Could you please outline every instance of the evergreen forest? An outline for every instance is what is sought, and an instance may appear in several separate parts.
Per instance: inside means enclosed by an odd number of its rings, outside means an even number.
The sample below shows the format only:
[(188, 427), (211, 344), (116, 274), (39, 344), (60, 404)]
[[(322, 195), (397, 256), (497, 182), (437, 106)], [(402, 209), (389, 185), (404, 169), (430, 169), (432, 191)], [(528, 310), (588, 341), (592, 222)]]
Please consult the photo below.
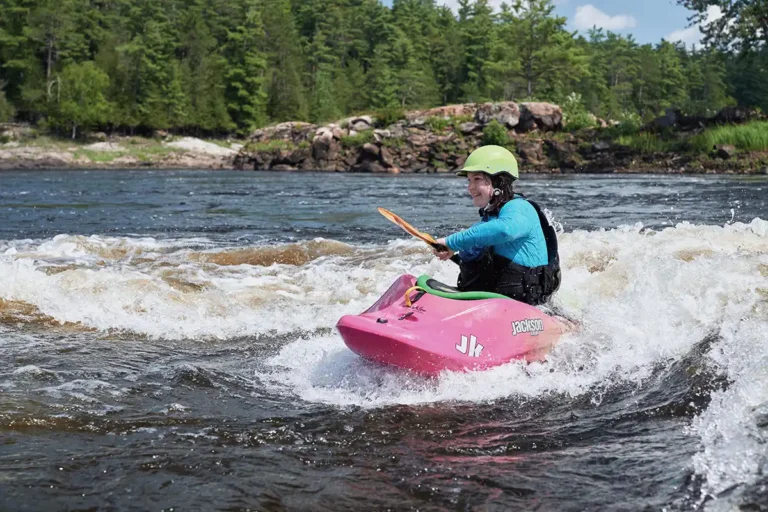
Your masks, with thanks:
[[(691, 114), (710, 114), (729, 104), (768, 110), (768, 56), (763, 39), (768, 7), (733, 9), (708, 31), (701, 48), (663, 40), (655, 44), (638, 44), (633, 38), (595, 28), (584, 35), (567, 30), (567, 20), (555, 14), (552, 0), (519, 0), (494, 11), (485, 0), (460, 0), (457, 12), (430, 0), (393, 0), (391, 8), (375, 0), (0, 0), (0, 120), (29, 122), (66, 135), (97, 128), (134, 134), (158, 130), (195, 134), (246, 134), (255, 128), (287, 120), (323, 122), (358, 113), (388, 113), (454, 103), (490, 101), (548, 101), (562, 105), (571, 118), (587, 112), (608, 120), (644, 122), (672, 107)], [(679, 0), (700, 17), (710, 5), (734, 3), (727, 0)]]

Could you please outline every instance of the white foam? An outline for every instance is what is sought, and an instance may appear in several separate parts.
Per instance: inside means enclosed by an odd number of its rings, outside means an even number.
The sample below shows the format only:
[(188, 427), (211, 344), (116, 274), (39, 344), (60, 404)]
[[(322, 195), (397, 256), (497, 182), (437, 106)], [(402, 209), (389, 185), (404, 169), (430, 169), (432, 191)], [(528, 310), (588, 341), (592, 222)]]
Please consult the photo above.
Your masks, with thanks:
[[(28, 241), (18, 245), (16, 253), (0, 255), (0, 298), (33, 304), (44, 314), (62, 323), (74, 323), (102, 330), (130, 331), (156, 338), (226, 338), (332, 327), (341, 315), (360, 311), (372, 303), (397, 276), (407, 271), (432, 271), (442, 264), (433, 260), (426, 250), (414, 253), (415, 243), (396, 242), (382, 248), (361, 250), (346, 256), (325, 256), (302, 266), (275, 264), (269, 266), (247, 265), (221, 266), (190, 258), (187, 246), (145, 239), (87, 237), (60, 235), (52, 240), (39, 243)], [(46, 272), (47, 268), (67, 266), (62, 272)], [(395, 257), (401, 251), (408, 253), (406, 257)]]
[(304, 332), (288, 343), (255, 376), (270, 389), (312, 402), (368, 407), (452, 400), (476, 402), (511, 397), (539, 397), (551, 393), (578, 396), (621, 382), (642, 382), (657, 367), (681, 359), (710, 333), (720, 333), (722, 340), (713, 345), (711, 358), (732, 383), (727, 390), (714, 393), (709, 408), (694, 420), (689, 432), (701, 439), (701, 448), (691, 466), (705, 478), (704, 493), (714, 495), (735, 485), (752, 483), (766, 467), (768, 445), (757, 419), (768, 402), (768, 344), (763, 333), (768, 331), (768, 222), (757, 218), (751, 222), (705, 227), (684, 223), (658, 231), (645, 230), (640, 224), (609, 230), (567, 232), (559, 237), (564, 280), (555, 302), (582, 323), (582, 330), (563, 339), (545, 364), (512, 363), (483, 373), (445, 374), (432, 381), (368, 364), (346, 349), (338, 334), (308, 335), (317, 328), (332, 328), (340, 316), (365, 310), (402, 273), (427, 273), (449, 283), (455, 280), (458, 268), (450, 262), (439, 262), (417, 242), (403, 240), (376, 246), (365, 246), (323, 256), (303, 265), (218, 265), (191, 257), (190, 241), (160, 241), (149, 239), (63, 236), (45, 241), (13, 241), (0, 244), (0, 299), (30, 303), (50, 318), (104, 330), (125, 330), (157, 338), (229, 338), (258, 334)]
[[(695, 420), (689, 432), (701, 438), (702, 449), (692, 462), (695, 471), (705, 477), (704, 493), (714, 495), (734, 485), (753, 483), (768, 467), (768, 444), (765, 431), (757, 426), (758, 411), (768, 410), (768, 345), (764, 334), (768, 329), (768, 222), (758, 219), (748, 224), (737, 223), (719, 227), (682, 224), (659, 231), (646, 231), (639, 225), (592, 232), (579, 231), (561, 236), (564, 281), (556, 302), (582, 322), (582, 331), (565, 337), (544, 364), (524, 365), (515, 362), (489, 371), (464, 374), (446, 373), (433, 381), (369, 364), (351, 354), (337, 335), (302, 338), (284, 347), (257, 376), (269, 387), (310, 401), (342, 406), (378, 407), (391, 404), (413, 404), (440, 401), (481, 401), (512, 397), (537, 397), (552, 393), (577, 396), (596, 391), (619, 382), (643, 382), (658, 364), (668, 364), (686, 355), (709, 334), (719, 332), (723, 340), (713, 345), (712, 356), (733, 383), (727, 390), (715, 393), (710, 407)], [(433, 267), (442, 276), (453, 274), (453, 268)]]

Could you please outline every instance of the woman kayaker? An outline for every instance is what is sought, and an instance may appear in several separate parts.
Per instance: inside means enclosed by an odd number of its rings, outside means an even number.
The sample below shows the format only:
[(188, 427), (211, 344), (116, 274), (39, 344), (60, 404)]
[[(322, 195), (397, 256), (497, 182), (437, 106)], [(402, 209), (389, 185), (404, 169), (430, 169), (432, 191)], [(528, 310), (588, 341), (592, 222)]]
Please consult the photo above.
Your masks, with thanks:
[(514, 192), (514, 183), (519, 177), (517, 161), (512, 153), (500, 146), (484, 146), (472, 152), (457, 175), (467, 177), (469, 193), (480, 213), (481, 221), (469, 228), (436, 241), (449, 250), (434, 252), (443, 261), (457, 253), (460, 259), (460, 273), (457, 286), (462, 291), (482, 291), (498, 293), (532, 305), (545, 303), (559, 287), (561, 276), (555, 231), (537, 204)]

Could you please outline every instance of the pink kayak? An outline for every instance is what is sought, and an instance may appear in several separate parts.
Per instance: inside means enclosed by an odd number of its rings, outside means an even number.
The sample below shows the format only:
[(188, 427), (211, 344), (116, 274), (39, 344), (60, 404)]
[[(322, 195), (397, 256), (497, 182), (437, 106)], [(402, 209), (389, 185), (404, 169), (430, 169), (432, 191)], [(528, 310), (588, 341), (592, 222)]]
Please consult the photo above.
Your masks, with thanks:
[(435, 375), (444, 370), (459, 371), (483, 370), (515, 360), (542, 361), (560, 336), (571, 327), (566, 319), (549, 315), (537, 308), (500, 295), (478, 292), (461, 292), (424, 276), (417, 279), (409, 274), (399, 278), (374, 305), (360, 315), (346, 315), (339, 320), (337, 327), (346, 344), (352, 351), (369, 360), (406, 369), (426, 375)]

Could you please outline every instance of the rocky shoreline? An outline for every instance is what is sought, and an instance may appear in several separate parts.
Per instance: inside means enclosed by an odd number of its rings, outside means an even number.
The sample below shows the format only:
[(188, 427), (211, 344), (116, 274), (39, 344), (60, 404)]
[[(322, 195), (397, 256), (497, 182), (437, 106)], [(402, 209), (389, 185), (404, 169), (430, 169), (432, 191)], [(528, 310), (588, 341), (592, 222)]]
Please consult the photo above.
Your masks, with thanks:
[[(189, 137), (175, 139), (168, 136), (149, 139), (134, 137), (108, 137), (103, 134), (95, 134), (88, 143), (76, 143), (46, 138), (35, 138), (25, 137), (16, 133), (15, 140), (0, 145), (0, 170), (21, 169), (43, 170), (48, 169), (234, 169), (234, 159), (242, 145), (237, 143), (217, 144)], [(14, 127), (19, 131), (26, 129), (25, 127)]]
[[(404, 118), (385, 123), (367, 115), (352, 117), (322, 126), (301, 122), (286, 122), (257, 130), (246, 140), (209, 142), (189, 137), (176, 138), (162, 132), (149, 139), (134, 137), (108, 137), (102, 133), (91, 134), (88, 144), (34, 137), (24, 133), (30, 128), (19, 125), (0, 125), (0, 169), (196, 169), (288, 172), (303, 171), (372, 173), (381, 174), (418, 173), (449, 173), (460, 167), (471, 150), (485, 143), (505, 144), (518, 155), (522, 173), (676, 173), (715, 173), (768, 174), (768, 153), (737, 151), (733, 146), (717, 146), (706, 154), (675, 151), (650, 151), (622, 143), (609, 122), (594, 118), (595, 127), (572, 132), (564, 131), (564, 116), (560, 107), (553, 104), (504, 102), (453, 105), (405, 113)], [(650, 134), (663, 130), (689, 133), (714, 124), (747, 122), (751, 119), (733, 108), (710, 119), (686, 117), (672, 111), (642, 129)]]
[[(616, 143), (609, 123), (595, 118), (596, 128), (571, 133), (563, 130), (563, 112), (559, 106), (547, 103), (524, 103), (504, 102), (453, 105), (422, 111), (407, 112), (405, 118), (385, 126), (369, 116), (353, 117), (323, 126), (301, 123), (284, 123), (256, 131), (240, 151), (233, 163), (237, 169), (264, 171), (318, 171), (380, 173), (438, 173), (451, 172), (462, 165), (470, 151), (488, 141), (489, 134), (517, 153), (523, 173), (719, 173), (768, 174), (768, 154), (742, 154), (730, 146), (714, 148), (710, 156), (671, 152), (649, 152)], [(749, 118), (729, 111), (709, 119), (685, 117), (673, 111), (649, 124), (646, 130), (702, 129), (709, 125), (724, 122), (746, 122)]]

